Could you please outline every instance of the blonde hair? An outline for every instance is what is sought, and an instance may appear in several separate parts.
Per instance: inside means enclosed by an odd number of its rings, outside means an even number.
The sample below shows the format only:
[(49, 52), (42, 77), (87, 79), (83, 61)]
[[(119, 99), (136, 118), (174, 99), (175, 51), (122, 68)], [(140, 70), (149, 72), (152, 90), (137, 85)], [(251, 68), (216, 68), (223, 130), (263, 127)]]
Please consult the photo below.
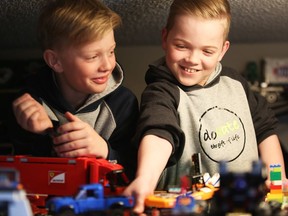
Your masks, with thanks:
[(171, 30), (174, 24), (175, 17), (178, 15), (190, 15), (198, 17), (205, 19), (226, 19), (227, 21), (227, 26), (226, 24), (224, 35), (225, 39), (229, 38), (228, 37), (230, 26), (231, 20), (231, 16), (230, 5), (228, 1), (229, 0), (174, 0), (170, 7), (170, 9), (167, 21), (166, 28), (169, 32)]
[(76, 46), (95, 40), (99, 39), (107, 32), (113, 30), (121, 24), (121, 19), (119, 15), (97, 0), (48, 0), (48, 4), (43, 9), (38, 22), (38, 37), (42, 50), (51, 49), (65, 45), (72, 46)]

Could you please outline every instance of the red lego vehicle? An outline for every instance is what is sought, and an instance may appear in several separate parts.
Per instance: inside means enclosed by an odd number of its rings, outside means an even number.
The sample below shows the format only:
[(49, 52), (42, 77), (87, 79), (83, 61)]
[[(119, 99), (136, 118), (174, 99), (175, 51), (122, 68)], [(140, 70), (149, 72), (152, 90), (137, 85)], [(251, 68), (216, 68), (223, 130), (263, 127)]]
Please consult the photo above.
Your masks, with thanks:
[(16, 168), (19, 172), (21, 177), (21, 182), (25, 188), (28, 197), (31, 203), (32, 207), (41, 207), (45, 208), (46, 201), (48, 197), (59, 196), (74, 196), (77, 192), (80, 185), (95, 183), (101, 183), (104, 187), (104, 195), (117, 195), (121, 193), (127, 185), (129, 183), (124, 171), (123, 167), (115, 162), (106, 160), (86, 157), (72, 158), (49, 158), (22, 156), (0, 156), (0, 167)]

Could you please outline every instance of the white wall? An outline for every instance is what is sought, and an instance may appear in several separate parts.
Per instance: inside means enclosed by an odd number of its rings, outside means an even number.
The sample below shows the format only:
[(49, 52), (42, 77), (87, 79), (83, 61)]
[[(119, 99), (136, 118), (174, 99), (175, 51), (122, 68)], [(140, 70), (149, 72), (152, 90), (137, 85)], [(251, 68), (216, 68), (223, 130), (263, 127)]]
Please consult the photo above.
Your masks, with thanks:
[[(159, 46), (145, 46), (125, 47), (117, 46), (116, 53), (117, 59), (124, 69), (126, 76), (124, 82), (124, 84), (132, 90), (140, 100), (141, 93), (145, 87), (145, 83), (144, 79), (145, 73), (148, 67), (148, 64), (160, 57), (164, 54), (161, 47), (159, 43)], [(224, 65), (229, 66), (234, 68), (240, 72), (244, 72), (247, 62), (254, 61), (260, 64), (260, 60), (265, 57), (274, 57), (281, 58), (288, 57), (288, 43), (270, 43), (266, 44), (231, 44), (230, 48), (226, 54), (222, 62)], [(22, 59), (41, 58), (41, 52), (38, 50), (12, 50), (8, 51), (0, 51), (0, 60), (13, 59)]]
[(125, 75), (124, 85), (130, 88), (136, 95), (140, 99), (141, 93), (145, 87), (145, 83), (144, 79), (145, 73), (148, 67), (148, 64), (159, 58), (163, 55), (163, 50), (162, 52), (161, 46), (143, 46), (139, 47), (118, 47), (116, 51), (117, 60), (122, 66), (124, 70), (126, 77)]

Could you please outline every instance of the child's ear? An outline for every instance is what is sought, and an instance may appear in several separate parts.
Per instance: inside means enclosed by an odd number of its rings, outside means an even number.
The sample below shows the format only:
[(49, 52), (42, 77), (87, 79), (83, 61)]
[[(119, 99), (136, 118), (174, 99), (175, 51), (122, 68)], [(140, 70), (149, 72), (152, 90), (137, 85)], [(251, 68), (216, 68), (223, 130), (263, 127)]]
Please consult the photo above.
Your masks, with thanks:
[(57, 52), (56, 52), (52, 50), (48, 49), (44, 51), (43, 56), (44, 59), (47, 65), (56, 72), (62, 72), (63, 70), (61, 63), (58, 57)]
[(221, 61), (225, 54), (229, 48), (230, 46), (230, 42), (229, 41), (225, 41), (223, 45), (221, 53), (218, 59), (218, 61)]

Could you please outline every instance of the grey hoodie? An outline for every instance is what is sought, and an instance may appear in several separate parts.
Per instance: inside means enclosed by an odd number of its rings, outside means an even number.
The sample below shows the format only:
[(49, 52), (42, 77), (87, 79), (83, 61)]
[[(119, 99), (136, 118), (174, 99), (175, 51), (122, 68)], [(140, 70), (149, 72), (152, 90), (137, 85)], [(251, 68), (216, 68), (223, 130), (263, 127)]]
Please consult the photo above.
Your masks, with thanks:
[(228, 162), (228, 168), (230, 171), (239, 172), (251, 170), (252, 165), (252, 161), (258, 160), (258, 144), (267, 137), (275, 133), (276, 121), (272, 112), (267, 105), (265, 99), (251, 91), (248, 84), (244, 78), (237, 72), (218, 64), (215, 71), (210, 77), (205, 86), (193, 85), (195, 86), (183, 86), (176, 80), (165, 64), (165, 59), (163, 58), (150, 65), (146, 75), (146, 80), (147, 86), (142, 95), (140, 111), (140, 118), (136, 134), (139, 141), (144, 135), (152, 134), (168, 140), (173, 147), (173, 151), (166, 168), (163, 173), (157, 188), (159, 190), (167, 189), (168, 185), (175, 186), (180, 184), (180, 178), (185, 175), (189, 175), (192, 164), (191, 156), (195, 153), (201, 153), (203, 172), (208, 172), (211, 176), (218, 171), (219, 162), (224, 161)]

